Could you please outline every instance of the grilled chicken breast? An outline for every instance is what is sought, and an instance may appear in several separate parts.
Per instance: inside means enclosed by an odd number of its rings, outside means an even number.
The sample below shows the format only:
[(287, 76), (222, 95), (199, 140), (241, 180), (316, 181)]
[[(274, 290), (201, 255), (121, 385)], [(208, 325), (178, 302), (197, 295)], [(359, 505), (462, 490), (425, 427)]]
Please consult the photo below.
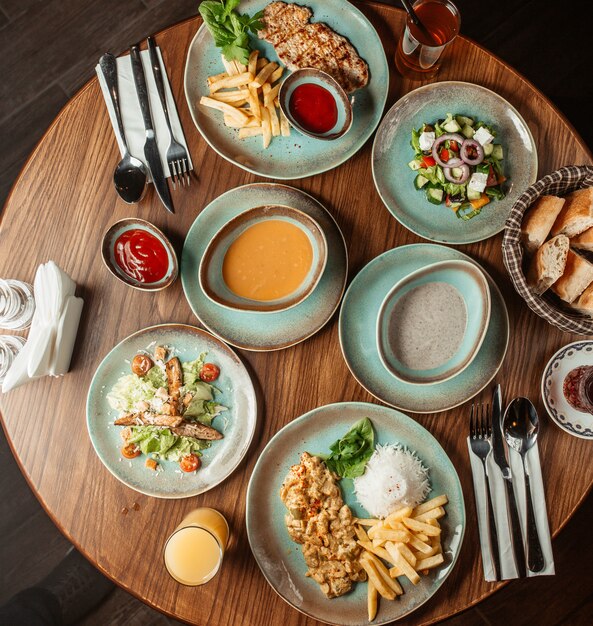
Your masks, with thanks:
[(344, 37), (334, 31), (324, 23), (309, 23), (313, 13), (309, 8), (283, 2), (273, 2), (265, 8), (263, 20), (265, 28), (259, 31), (259, 37), (272, 44), (283, 64), (291, 70), (310, 67), (324, 71), (329, 74), (349, 93), (363, 87), (368, 83), (369, 75), (368, 65), (358, 54), (353, 45)]
[(173, 433), (177, 435), (191, 437), (204, 440), (218, 440), (223, 439), (223, 435), (218, 431), (212, 427), (198, 422), (183, 422), (182, 424), (171, 429)]
[(114, 425), (123, 426), (140, 425), (144, 424), (149, 425), (168, 427), (173, 427), (178, 426), (182, 423), (183, 419), (180, 415), (169, 415), (152, 413), (148, 411), (143, 412), (129, 413), (123, 415), (114, 421)]

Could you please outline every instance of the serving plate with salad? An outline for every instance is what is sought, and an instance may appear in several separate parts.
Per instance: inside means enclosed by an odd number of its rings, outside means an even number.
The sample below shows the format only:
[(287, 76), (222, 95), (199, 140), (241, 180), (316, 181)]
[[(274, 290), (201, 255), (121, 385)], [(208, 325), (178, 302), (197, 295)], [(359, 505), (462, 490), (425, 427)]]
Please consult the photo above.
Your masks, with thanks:
[(535, 144), (528, 126), (514, 107), (499, 95), (481, 86), (470, 83), (447, 81), (420, 87), (401, 98), (389, 111), (380, 126), (374, 142), (372, 161), (374, 181), (381, 198), (394, 217), (413, 232), (432, 241), (459, 244), (481, 241), (502, 231), (513, 204), (522, 191), (536, 180), (537, 172), (537, 156)]
[(92, 443), (101, 461), (114, 476), (136, 491), (160, 498), (180, 498), (193, 496), (208, 490), (223, 481), (237, 466), (247, 451), (255, 429), (257, 410), (255, 392), (249, 374), (238, 357), (226, 344), (201, 329), (179, 324), (165, 324), (138, 331), (114, 347), (97, 368), (89, 389), (87, 400), (87, 426)]

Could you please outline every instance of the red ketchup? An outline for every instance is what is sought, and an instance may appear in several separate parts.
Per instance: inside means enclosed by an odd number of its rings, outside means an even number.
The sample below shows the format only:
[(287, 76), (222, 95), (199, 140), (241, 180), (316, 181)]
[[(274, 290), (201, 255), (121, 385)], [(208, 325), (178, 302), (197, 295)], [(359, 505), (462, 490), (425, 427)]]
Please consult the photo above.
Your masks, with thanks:
[(131, 229), (121, 234), (117, 239), (114, 246), (114, 252), (116, 263), (126, 275), (141, 283), (154, 283), (164, 278), (168, 269), (169, 261), (166, 249), (162, 242), (152, 234), (142, 229)]
[(325, 88), (313, 83), (305, 83), (296, 87), (291, 95), (289, 105), (289, 110), (296, 122), (309, 132), (320, 134), (330, 131), (336, 124), (338, 117), (338, 111), (334, 96)]

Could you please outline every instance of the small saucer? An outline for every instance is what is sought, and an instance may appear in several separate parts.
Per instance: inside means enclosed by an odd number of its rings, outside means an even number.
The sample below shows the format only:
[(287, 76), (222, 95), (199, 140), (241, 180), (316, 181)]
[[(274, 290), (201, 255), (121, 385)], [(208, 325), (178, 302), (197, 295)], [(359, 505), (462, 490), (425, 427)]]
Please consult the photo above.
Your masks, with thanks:
[(584, 439), (593, 440), (593, 415), (578, 411), (569, 405), (563, 394), (563, 385), (566, 375), (575, 368), (586, 365), (593, 365), (593, 340), (585, 340), (568, 344), (556, 352), (546, 365), (542, 378), (541, 387), (542, 398), (546, 409), (552, 420), (563, 430), (572, 435)]

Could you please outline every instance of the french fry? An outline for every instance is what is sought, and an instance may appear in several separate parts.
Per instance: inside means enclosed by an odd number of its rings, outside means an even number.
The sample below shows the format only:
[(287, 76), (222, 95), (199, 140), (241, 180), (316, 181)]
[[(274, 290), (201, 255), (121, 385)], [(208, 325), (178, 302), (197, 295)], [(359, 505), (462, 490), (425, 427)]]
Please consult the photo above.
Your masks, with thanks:
[(259, 52), (258, 50), (253, 50), (250, 54), (249, 58), (248, 69), (247, 71), (255, 76), (257, 72), (257, 64)]
[(399, 542), (394, 544), (399, 552), (413, 568), (414, 566), (415, 568), (417, 559), (416, 557), (408, 547), (405, 543)]
[(256, 77), (251, 79), (251, 85), (255, 87), (262, 87), (263, 85), (268, 79), (272, 73), (279, 65), (274, 62), (270, 62), (259, 71)]
[(375, 619), (377, 612), (378, 604), (377, 589), (369, 579), (367, 587), (367, 595), (368, 617), (369, 622)]
[(269, 145), (272, 137), (270, 119), (269, 113), (266, 107), (261, 107), (262, 120), (263, 146), (265, 150)]
[(385, 566), (376, 556), (371, 553), (370, 552), (367, 556), (375, 566), (376, 570), (383, 580), (387, 586), (388, 586), (398, 595), (403, 595), (403, 590), (400, 584), (389, 575), (389, 571)]
[(256, 65), (256, 70), (258, 71), (267, 65), (270, 62), (264, 57), (260, 57), (262, 58), (258, 58)]
[(414, 533), (417, 539), (421, 540), (419, 541), (427, 542), (429, 541), (429, 537), (423, 533), (419, 532), (415, 532), (417, 533)]
[(284, 70), (284, 67), (280, 66), (278, 68), (274, 70), (270, 77), (269, 82), (273, 84), (274, 83), (281, 78)]
[(426, 522), (421, 522), (416, 520), (412, 518), (405, 518), (403, 521), (404, 525), (408, 527), (411, 531), (419, 531), (430, 537), (440, 535), (441, 529), (430, 524)]
[(228, 76), (227, 72), (223, 72), (212, 76), (207, 77), (207, 82), (209, 86), (213, 83), (219, 80)]
[(212, 98), (222, 102), (234, 103), (243, 100), (245, 102), (249, 95), (249, 89), (240, 89), (242, 90), (228, 91), (221, 91), (211, 94)]
[(261, 109), (258, 95), (257, 88), (253, 87), (250, 85), (248, 89), (248, 98), (249, 104), (251, 111), (255, 118), (261, 122), (262, 117), (261, 113)]
[(415, 585), (419, 582), (420, 578), (413, 566), (408, 562), (400, 552), (394, 543), (388, 542), (386, 545), (386, 549), (392, 558), (393, 562), (414, 585)]
[(432, 509), (437, 507), (446, 505), (448, 503), (448, 499), (447, 495), (443, 494), (425, 502), (417, 506), (413, 511), (411, 517), (416, 517)]
[(236, 69), (236, 73), (239, 74), (246, 72), (247, 72), (247, 66), (242, 64), (238, 61), (236, 60), (231, 61), (234, 65)]
[(263, 131), (262, 127), (244, 127), (239, 130), (239, 139), (244, 139), (250, 137), (262, 135)]
[(210, 85), (210, 93), (213, 94), (221, 89), (241, 86), (249, 84), (253, 81), (253, 75), (247, 72), (222, 78)]
[(227, 61), (223, 54), (222, 56), (221, 54), (221, 59), (226, 71), (226, 72), (229, 76), (233, 76), (237, 74), (237, 70), (235, 64), (232, 62)]
[(419, 539), (411, 533), (408, 543), (419, 552), (423, 554), (427, 554), (431, 553), (434, 554), (433, 550), (433, 546)]
[(354, 518), (354, 523), (364, 526), (373, 526), (379, 523), (381, 523), (381, 520), (374, 518)]
[(286, 136), (284, 137), (290, 136), (290, 126), (288, 120), (280, 108), (279, 114), (280, 112), (280, 124), (281, 132), (282, 136)]
[(200, 104), (224, 112), (234, 119), (240, 122), (244, 120), (248, 122), (248, 116), (241, 109), (234, 107), (230, 104), (224, 102), (220, 102), (212, 98), (202, 96), (200, 100)]
[(365, 530), (359, 526), (355, 524), (354, 529), (359, 541), (368, 542), (369, 542), (369, 538)]
[(238, 121), (226, 114), (224, 116), (224, 122), (227, 127), (234, 128), (239, 128), (260, 127), (260, 122), (252, 117), (248, 117), (240, 121)]
[(363, 552), (360, 558), (360, 564), (365, 570), (370, 580), (376, 588), (379, 594), (383, 597), (389, 600), (395, 599), (396, 595), (392, 588), (385, 583), (380, 575), (377, 571), (373, 562), (367, 557), (365, 552)]
[(390, 526), (395, 522), (411, 516), (412, 512), (412, 507), (404, 507), (387, 516), (384, 521), (385, 525)]
[(416, 567), (420, 570), (428, 570), (439, 566), (444, 563), (444, 558), (442, 554), (436, 554), (436, 555), (428, 557), (417, 562)]
[(387, 561), (390, 563), (392, 563), (391, 557), (383, 547), (374, 547), (371, 542), (360, 541), (356, 542), (363, 547), (369, 552), (374, 554)]
[(415, 516), (412, 518), (420, 521), (424, 521), (428, 522), (428, 520), (433, 519), (439, 519), (445, 515), (445, 511), (443, 507), (439, 506), (428, 511)]
[(270, 105), (274, 106), (274, 103), (278, 95), (281, 84), (277, 84), (276, 86), (272, 87), (264, 92), (264, 104), (269, 107)]
[[(407, 542), (410, 537), (410, 532), (404, 530), (380, 529), (375, 530), (372, 535), (372, 539), (382, 539), (397, 542)], [(369, 532), (369, 537), (371, 537), (371, 532)]]

